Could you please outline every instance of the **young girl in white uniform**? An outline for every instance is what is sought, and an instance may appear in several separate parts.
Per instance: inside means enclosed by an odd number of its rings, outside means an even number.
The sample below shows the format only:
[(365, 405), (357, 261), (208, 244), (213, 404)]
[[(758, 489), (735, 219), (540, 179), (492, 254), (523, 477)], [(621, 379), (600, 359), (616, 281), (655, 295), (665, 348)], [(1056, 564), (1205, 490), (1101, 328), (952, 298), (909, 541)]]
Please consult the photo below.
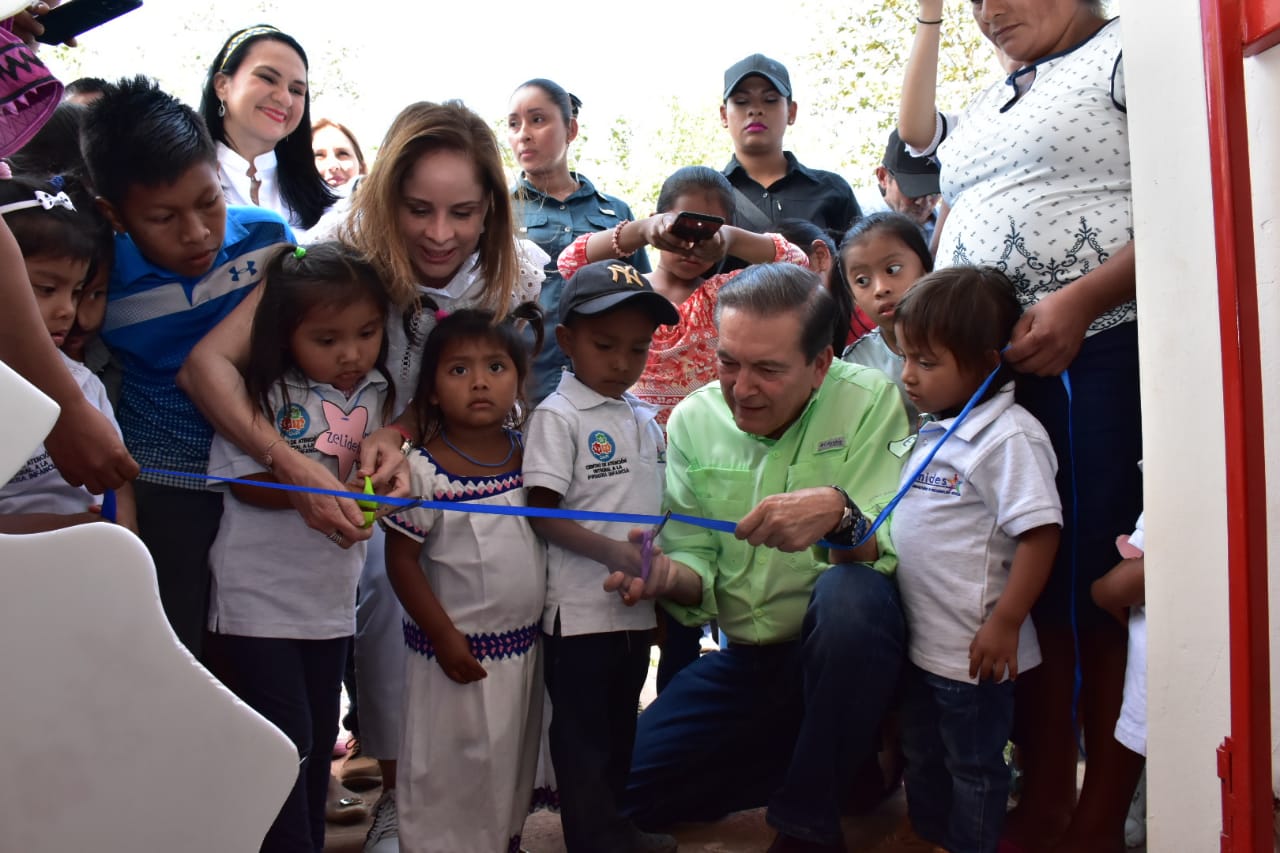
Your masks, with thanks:
[[(405, 610), (404, 640), (408, 653), (404, 699), (404, 726), (398, 770), (401, 851), (405, 853), (499, 853), (517, 848), (534, 787), (542, 731), (543, 693), (540, 624), (546, 588), (545, 550), (525, 518), (411, 507), (387, 518), (386, 572)], [(426, 344), (413, 405), (420, 427), (410, 459), (413, 493), (434, 501), (523, 507), (522, 440), (516, 429), (525, 406), (522, 389), (531, 359), (520, 333), (510, 319), (495, 324), (491, 312), (465, 309), (451, 314), (441, 311)], [(529, 303), (511, 315), (538, 318), (537, 307)]]
[[(297, 780), (262, 844), (262, 852), (323, 849), (331, 747), (337, 734), (341, 678), (355, 624), (356, 584), (365, 555), (364, 542), (348, 548), (339, 533), (326, 535), (308, 527), (283, 491), (236, 482), (232, 484), (209, 559), (212, 578), (208, 627), (216, 636), (214, 662), (220, 678), (248, 704), (280, 728), (295, 743), (301, 760)], [(329, 242), (308, 249), (284, 247), (265, 265), (265, 288), (253, 325), (246, 383), (260, 414), (278, 434), (260, 455), (247, 455), (220, 434), (211, 443), (210, 475), (272, 482), (273, 455), (289, 447), (325, 465), (341, 483), (352, 479), (364, 437), (382, 424), (388, 404), (388, 381), (381, 368), (388, 298), (373, 268), (343, 245)]]

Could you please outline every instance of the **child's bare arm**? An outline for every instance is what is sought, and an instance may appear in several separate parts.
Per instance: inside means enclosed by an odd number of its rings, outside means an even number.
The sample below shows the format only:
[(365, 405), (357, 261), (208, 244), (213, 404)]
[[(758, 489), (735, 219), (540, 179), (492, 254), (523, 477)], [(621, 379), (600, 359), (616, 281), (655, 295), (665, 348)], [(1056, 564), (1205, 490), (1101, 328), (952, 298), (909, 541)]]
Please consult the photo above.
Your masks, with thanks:
[(35, 513), (0, 515), (0, 534), (25, 534), (52, 531), (79, 525), (106, 521), (99, 512), (86, 512), (64, 514), (54, 513)]
[[(232, 483), (229, 487), (232, 495), (239, 501), (258, 508), (284, 510), (295, 509), (290, 496), (293, 493), (281, 489), (265, 488), (236, 483)], [(240, 479), (271, 483), (279, 482), (273, 474), (265, 473), (246, 475)]]
[[(538, 535), (548, 542), (600, 563), (612, 571), (619, 571), (634, 577), (640, 577), (642, 556), (640, 543), (616, 540), (587, 529), (570, 519), (530, 518), (530, 525)], [(549, 489), (541, 487), (533, 487), (528, 490), (528, 506), (543, 508), (555, 508), (561, 506), (562, 496)]]
[(386, 535), (385, 550), (386, 570), (390, 583), (406, 612), (429, 638), (435, 648), (437, 662), (449, 678), (461, 684), (473, 682), (487, 677), (487, 673), (474, 656), (466, 638), (456, 627), (440, 603), (420, 567), (418, 560), (421, 544), (389, 528)]
[(1000, 680), (1007, 668), (1010, 680), (1017, 677), (1017, 650), (1019, 631), (1032, 606), (1043, 590), (1050, 574), (1060, 538), (1060, 528), (1056, 525), (1042, 525), (1019, 535), (1010, 571), (1009, 582), (987, 621), (981, 626), (970, 646), (970, 676), (985, 680)]
[(116, 495), (116, 523), (127, 528), (134, 533), (138, 533), (136, 500), (131, 483), (126, 483), (114, 491)]
[(1092, 598), (1098, 606), (1112, 615), (1123, 624), (1127, 622), (1127, 608), (1145, 603), (1144, 557), (1123, 560), (1106, 574), (1094, 582), (1091, 587)]

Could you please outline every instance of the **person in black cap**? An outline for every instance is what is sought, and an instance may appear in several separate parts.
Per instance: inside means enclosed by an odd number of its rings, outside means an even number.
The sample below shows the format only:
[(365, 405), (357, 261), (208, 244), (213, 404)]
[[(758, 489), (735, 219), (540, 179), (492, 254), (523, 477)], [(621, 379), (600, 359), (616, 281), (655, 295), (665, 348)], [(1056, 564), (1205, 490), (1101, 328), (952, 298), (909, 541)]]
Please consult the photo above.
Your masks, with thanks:
[(926, 243), (931, 246), (935, 230), (940, 221), (939, 211), (940, 191), (939, 180), (940, 168), (937, 162), (929, 158), (913, 156), (906, 148), (895, 129), (890, 134), (881, 166), (876, 168), (875, 173), (880, 194), (888, 208), (906, 216), (916, 223), (924, 233)]
[(797, 112), (788, 71), (780, 62), (760, 54), (752, 54), (725, 71), (721, 118), (734, 143), (734, 155), (723, 172), (735, 189), (736, 210), (733, 225), (760, 233), (777, 230), (773, 224), (782, 219), (807, 219), (822, 228), (844, 232), (861, 214), (849, 184), (837, 174), (805, 167), (782, 143), (786, 128), (795, 122)]
[[(671, 835), (642, 832), (618, 810), (628, 776), (636, 727), (636, 709), (649, 665), (651, 632), (657, 622), (652, 601), (631, 608), (602, 584), (613, 570), (640, 577), (651, 564), (661, 567), (666, 558), (630, 538), (629, 523), (538, 518), (529, 521), (548, 546), (548, 587), (541, 628), (546, 637), (545, 676), (553, 708), (549, 737), (567, 853), (669, 853), (678, 847)], [(680, 321), (675, 307), (652, 287), (640, 272), (624, 260), (605, 260), (583, 266), (564, 283), (556, 340), (571, 362), (556, 390), (536, 408), (528, 425), (522, 472), (530, 506), (650, 514), (656, 514), (662, 506), (666, 444), (655, 410), (627, 391), (644, 369), (652, 336), (659, 324), (673, 325)]]

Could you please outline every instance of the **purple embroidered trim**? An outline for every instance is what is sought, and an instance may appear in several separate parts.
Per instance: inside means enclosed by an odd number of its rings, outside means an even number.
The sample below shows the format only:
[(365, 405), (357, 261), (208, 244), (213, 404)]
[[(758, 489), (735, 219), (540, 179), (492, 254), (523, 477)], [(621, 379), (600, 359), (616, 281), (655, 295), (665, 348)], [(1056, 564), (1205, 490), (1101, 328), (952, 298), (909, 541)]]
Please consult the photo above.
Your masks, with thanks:
[(547, 786), (539, 786), (533, 790), (531, 798), (530, 813), (543, 809), (558, 813), (560, 809), (560, 797), (557, 789)]
[[(533, 647), (541, 633), (540, 623), (534, 623), (528, 626), (499, 634), (487, 633), (467, 636), (473, 655), (479, 663), (487, 660), (511, 658), (525, 654)], [(434, 645), (417, 624), (407, 619), (402, 621), (404, 640), (406, 647), (430, 659), (435, 657)]]

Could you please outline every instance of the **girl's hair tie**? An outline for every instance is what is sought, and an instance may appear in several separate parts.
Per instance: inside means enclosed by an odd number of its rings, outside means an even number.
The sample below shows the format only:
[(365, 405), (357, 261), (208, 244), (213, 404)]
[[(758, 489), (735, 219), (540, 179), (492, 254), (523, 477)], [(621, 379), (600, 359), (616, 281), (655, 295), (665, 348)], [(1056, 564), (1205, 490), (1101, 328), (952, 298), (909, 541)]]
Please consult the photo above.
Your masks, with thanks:
[(296, 246), (293, 253), (294, 258), (299, 260), (305, 257), (306, 253), (306, 249), (301, 246)]
[(444, 320), (448, 317), (450, 313), (446, 310), (442, 309), (435, 310), (435, 318), (438, 323)]
[(39, 190), (34, 190), (34, 198), (26, 200), (14, 202), (0, 206), (0, 215), (27, 209), (39, 207), (47, 211), (51, 210), (55, 207), (61, 207), (74, 212), (76, 208), (69, 197), (65, 192), (60, 191), (55, 195)]

